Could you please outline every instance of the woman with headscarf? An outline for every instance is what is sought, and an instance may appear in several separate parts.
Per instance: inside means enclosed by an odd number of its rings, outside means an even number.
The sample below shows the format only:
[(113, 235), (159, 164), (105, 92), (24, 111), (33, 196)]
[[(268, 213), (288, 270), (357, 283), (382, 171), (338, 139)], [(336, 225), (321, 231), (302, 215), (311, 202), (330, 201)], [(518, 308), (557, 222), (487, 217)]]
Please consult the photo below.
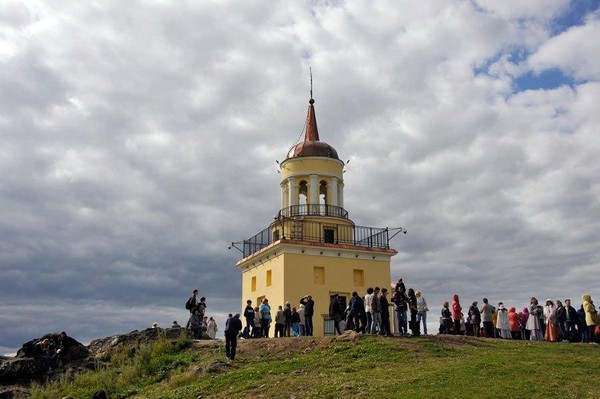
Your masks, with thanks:
[(454, 332), (457, 336), (461, 334), (460, 329), (461, 324), (462, 308), (459, 301), (459, 296), (455, 293), (453, 297), (452, 310), (452, 317), (454, 324)]
[(594, 332), (597, 321), (597, 311), (593, 302), (591, 298), (590, 294), (584, 294), (582, 297), (583, 305), (582, 303), (585, 313), (585, 320), (588, 332), (589, 343), (593, 343), (597, 342)]
[(529, 316), (527, 322), (526, 327), (530, 332), (530, 341), (543, 341), (543, 336), (541, 330), (541, 325), (539, 317), (543, 311), (539, 308), (538, 300), (534, 297), (532, 297), (530, 302), (529, 309)]
[(556, 310), (556, 308), (552, 300), (548, 299), (545, 305), (543, 310), (546, 327), (544, 337), (545, 340), (551, 342), (556, 342), (557, 340)]

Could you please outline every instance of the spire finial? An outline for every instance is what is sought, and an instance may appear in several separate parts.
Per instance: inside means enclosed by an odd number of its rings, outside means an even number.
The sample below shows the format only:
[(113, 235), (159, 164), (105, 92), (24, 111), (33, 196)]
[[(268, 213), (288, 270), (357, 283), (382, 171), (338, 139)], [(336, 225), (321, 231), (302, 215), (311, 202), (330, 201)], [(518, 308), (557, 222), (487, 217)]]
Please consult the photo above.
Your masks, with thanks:
[(312, 73), (312, 69), (313, 68), (309, 67), (310, 79), (310, 99), (309, 103), (312, 104), (314, 103), (313, 94), (313, 88)]

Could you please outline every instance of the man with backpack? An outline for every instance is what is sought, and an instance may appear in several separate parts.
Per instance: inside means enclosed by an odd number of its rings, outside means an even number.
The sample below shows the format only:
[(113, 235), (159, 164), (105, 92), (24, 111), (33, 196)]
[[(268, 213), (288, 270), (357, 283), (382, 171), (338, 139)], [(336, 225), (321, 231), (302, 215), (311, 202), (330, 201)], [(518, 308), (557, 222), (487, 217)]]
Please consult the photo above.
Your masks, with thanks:
[(193, 309), (197, 309), (197, 300), (196, 298), (198, 294), (198, 289), (194, 289), (193, 291), (193, 295), (188, 299), (185, 305), (185, 307), (191, 314), (193, 310)]

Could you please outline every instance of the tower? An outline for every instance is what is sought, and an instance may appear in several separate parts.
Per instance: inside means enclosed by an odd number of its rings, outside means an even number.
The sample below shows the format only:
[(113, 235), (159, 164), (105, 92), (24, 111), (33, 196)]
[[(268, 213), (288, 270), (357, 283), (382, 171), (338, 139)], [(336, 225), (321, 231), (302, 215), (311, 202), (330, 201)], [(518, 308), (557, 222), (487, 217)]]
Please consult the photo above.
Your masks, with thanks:
[(330, 296), (337, 292), (344, 308), (354, 290), (362, 296), (368, 287), (388, 287), (391, 281), (390, 260), (397, 252), (389, 247), (390, 234), (396, 229), (356, 226), (344, 208), (344, 165), (333, 146), (319, 140), (312, 90), (306, 119), (304, 140), (291, 148), (280, 165), (281, 208), (275, 215), (269, 226), (249, 239), (231, 244), (243, 253), (243, 258), (236, 264), (242, 273), (242, 309), (248, 300), (252, 300), (254, 306), (258, 306), (264, 297), (268, 298), (273, 319), (279, 305), (283, 305), (288, 301), (297, 307), (302, 296), (311, 295), (315, 303), (313, 320), (315, 337), (324, 334), (324, 315), (328, 314)]

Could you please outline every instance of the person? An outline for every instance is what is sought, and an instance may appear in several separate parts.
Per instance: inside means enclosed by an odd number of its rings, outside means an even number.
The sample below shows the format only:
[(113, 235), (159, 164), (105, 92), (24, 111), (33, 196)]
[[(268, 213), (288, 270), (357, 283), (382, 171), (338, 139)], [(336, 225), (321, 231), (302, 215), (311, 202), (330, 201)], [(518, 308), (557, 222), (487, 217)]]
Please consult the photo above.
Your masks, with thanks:
[(578, 322), (578, 317), (577, 312), (571, 305), (571, 299), (565, 299), (565, 305), (564, 303), (565, 313), (565, 318), (563, 324), (563, 329), (565, 332), (564, 340), (569, 342), (573, 342), (577, 340), (576, 334), (576, 326)]
[(300, 304), (298, 310), (298, 314), (300, 319), (298, 327), (299, 327), (299, 336), (306, 336), (305, 319), (305, 306), (302, 304)]
[(255, 317), (253, 325), (252, 337), (255, 338), (260, 338), (262, 335), (262, 324), (260, 312), (258, 306), (256, 306), (254, 310), (255, 312)]
[(283, 309), (281, 305), (279, 305), (275, 317), (275, 330), (274, 337), (280, 337), (280, 338), (284, 337), (284, 328), (285, 322), (284, 313)]
[(512, 337), (510, 330), (510, 324), (508, 311), (501, 301), (498, 303), (497, 318), (497, 328), (499, 331), (499, 337), (506, 339), (511, 339)]
[(530, 338), (530, 331), (526, 328), (527, 322), (529, 318), (529, 311), (528, 307), (523, 307), (522, 311), (520, 314), (520, 318), (519, 318), (521, 330), (521, 335), (523, 340), (529, 340)]
[(589, 339), (587, 326), (586, 321), (586, 314), (583, 305), (583, 303), (577, 311), (578, 317), (578, 323), (577, 327), (580, 337), (580, 341), (583, 343), (590, 343)]
[(451, 324), (452, 322), (451, 313), (449, 309), (449, 304), (446, 300), (442, 305), (441, 316), (441, 333), (444, 334), (450, 334), (451, 330)]
[(519, 321), (519, 316), (516, 312), (516, 308), (515, 307), (511, 307), (508, 314), (509, 323), (510, 331), (512, 339), (521, 339), (521, 329)]
[(427, 318), (427, 312), (429, 311), (427, 303), (420, 290), (417, 290), (415, 293), (417, 300), (417, 321), (420, 327), (421, 321), (423, 325), (423, 331), (426, 336), (427, 334), (427, 326), (426, 322)]
[(386, 288), (382, 288), (379, 300), (381, 311), (381, 328), (379, 334), (383, 336), (392, 336), (391, 331), (390, 324), (390, 320), (389, 307), (390, 305), (387, 299), (388, 290)]
[(247, 300), (246, 303), (247, 304), (244, 310), (243, 314), (246, 321), (246, 327), (244, 331), (244, 334), (245, 338), (250, 338), (252, 335), (252, 330), (253, 332), (255, 313), (254, 309), (252, 306), (252, 300)]
[(402, 278), (399, 278), (394, 288), (395, 292), (397, 292), (405, 296), (406, 296), (406, 290), (405, 285)]
[(158, 328), (158, 323), (156, 322), (154, 322), (151, 327), (151, 328), (156, 329)]
[(477, 301), (473, 301), (471, 306), (469, 307), (468, 316), (469, 319), (471, 323), (473, 331), (473, 336), (478, 337), (480, 336), (481, 316), (481, 314), (478, 308), (478, 303)]
[(340, 322), (342, 315), (343, 311), (337, 293), (333, 293), (330, 298), (329, 313), (330, 318), (334, 321), (334, 328), (338, 335), (341, 335), (340, 326)]
[(543, 341), (543, 335), (541, 331), (541, 324), (539, 316), (543, 311), (539, 308), (538, 301), (535, 297), (532, 297), (530, 301), (529, 310), (529, 316), (527, 322), (526, 328), (530, 333), (530, 341)]
[(370, 305), (371, 317), (372, 321), (371, 330), (371, 334), (377, 334), (381, 329), (381, 308), (379, 298), (380, 288), (376, 287), (371, 298)]
[(190, 311), (190, 315), (192, 312), (192, 310), (197, 308), (197, 300), (196, 298), (198, 294), (198, 289), (194, 289), (192, 293), (192, 295), (188, 300), (185, 307)]
[(555, 312), (555, 322), (557, 334), (557, 338), (564, 342), (568, 342), (566, 338), (566, 332), (564, 329), (564, 322), (566, 318), (566, 310), (561, 301), (556, 299)]
[(357, 332), (365, 333), (366, 323), (367, 325), (367, 319), (365, 313), (365, 306), (363, 300), (356, 291), (352, 291), (349, 307), (350, 309), (350, 318), (353, 318), (354, 330)]
[(301, 298), (300, 303), (304, 305), (305, 309), (304, 313), (306, 334), (308, 336), (313, 336), (313, 321), (312, 319), (314, 315), (314, 301), (311, 295), (306, 295), (302, 300)]
[(284, 316), (284, 334), (287, 338), (291, 336), (291, 319), (292, 313), (291, 304), (289, 301), (285, 303)]
[(420, 323), (417, 322), (418, 307), (418, 303), (417, 299), (416, 294), (413, 288), (409, 288), (407, 293), (408, 301), (408, 307), (410, 312), (411, 318), (409, 324), (411, 331), (413, 336), (420, 336)]
[(292, 306), (291, 319), (291, 325), (292, 333), (294, 337), (298, 337), (299, 335), (299, 329), (300, 317), (295, 306), (293, 308)]
[(494, 337), (493, 314), (495, 311), (494, 307), (488, 303), (488, 298), (483, 298), (483, 304), (480, 309), (480, 313), (484, 331), (485, 337), (492, 338)]
[(210, 339), (215, 339), (218, 328), (217, 324), (213, 317), (212, 316), (208, 319), (207, 326), (207, 333)]
[(583, 306), (585, 313), (585, 320), (587, 328), (588, 334), (588, 338), (590, 343), (597, 343), (595, 332), (595, 327), (597, 320), (597, 311), (593, 302), (589, 294), (584, 294), (582, 297)]
[(372, 319), (371, 308), (372, 297), (374, 293), (374, 289), (370, 286), (367, 290), (367, 294), (364, 297), (365, 313), (367, 318), (366, 331), (367, 332), (371, 332), (372, 323)]
[(209, 317), (205, 316), (202, 318), (201, 327), (201, 334), (204, 335), (203, 333), (207, 333), (208, 327), (208, 318)]
[(205, 297), (201, 297), (200, 300), (197, 305), (198, 310), (198, 314), (201, 319), (203, 319), (206, 312), (206, 299)]
[(552, 300), (548, 299), (543, 309), (543, 311), (546, 327), (544, 335), (544, 340), (551, 342), (557, 342), (556, 313), (556, 308)]
[(454, 324), (454, 333), (457, 335), (461, 334), (460, 333), (460, 325), (462, 310), (462, 308), (460, 304), (459, 297), (456, 293), (453, 297), (452, 310), (452, 317)]
[(192, 335), (193, 339), (200, 339), (201, 337), (201, 321), (198, 315), (197, 308), (194, 308), (187, 323), (186, 328), (192, 332)]
[(395, 309), (398, 326), (398, 331), (399, 335), (407, 335), (408, 333), (407, 323), (408, 323), (407, 315), (408, 307), (408, 299), (406, 296), (405, 290), (397, 289), (394, 294), (392, 300), (395, 305)]
[(173, 323), (171, 327), (173, 329), (180, 329), (181, 327), (178, 323), (177, 321), (173, 321)]
[(231, 360), (235, 359), (237, 344), (237, 338), (239, 333), (242, 329), (242, 323), (240, 319), (240, 314), (236, 313), (235, 315), (227, 319), (224, 334), (225, 332), (226, 346), (226, 356)]
[(271, 320), (271, 308), (268, 303), (268, 299), (264, 298), (261, 305), (260, 304), (259, 310), (261, 317), (261, 336), (265, 338), (269, 338), (269, 331)]

